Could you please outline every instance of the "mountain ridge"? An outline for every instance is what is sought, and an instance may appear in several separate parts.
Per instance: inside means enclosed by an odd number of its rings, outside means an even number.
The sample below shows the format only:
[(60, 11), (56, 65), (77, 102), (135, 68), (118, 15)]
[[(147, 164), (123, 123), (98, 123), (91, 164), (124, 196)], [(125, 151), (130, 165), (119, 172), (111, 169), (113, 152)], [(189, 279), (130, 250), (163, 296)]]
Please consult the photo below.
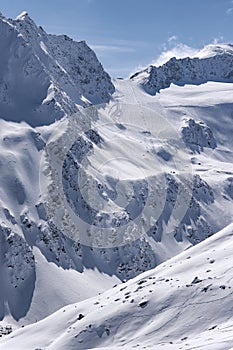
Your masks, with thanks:
[(95, 54), (84, 41), (77, 42), (64, 35), (59, 36), (47, 34), (42, 27), (38, 27), (25, 11), (13, 21), (2, 16), (0, 19), (1, 31), (4, 38), (1, 42), (2, 62), (5, 68), (1, 67), (1, 88), (0, 92), (2, 101), (0, 105), (1, 117), (13, 121), (25, 120), (31, 125), (35, 126), (52, 123), (66, 115), (72, 114), (78, 111), (79, 106), (86, 106), (109, 101), (114, 91), (114, 87), (109, 76), (103, 69)]
[(147, 68), (132, 75), (130, 79), (138, 84), (149, 94), (154, 95), (162, 90), (167, 88), (172, 84), (180, 85), (182, 86), (188, 84), (199, 85), (209, 81), (222, 82), (233, 82), (233, 45), (219, 45), (207, 45), (195, 55), (191, 57), (182, 58), (178, 59), (174, 57), (169, 60), (169, 61), (158, 67), (151, 65)]

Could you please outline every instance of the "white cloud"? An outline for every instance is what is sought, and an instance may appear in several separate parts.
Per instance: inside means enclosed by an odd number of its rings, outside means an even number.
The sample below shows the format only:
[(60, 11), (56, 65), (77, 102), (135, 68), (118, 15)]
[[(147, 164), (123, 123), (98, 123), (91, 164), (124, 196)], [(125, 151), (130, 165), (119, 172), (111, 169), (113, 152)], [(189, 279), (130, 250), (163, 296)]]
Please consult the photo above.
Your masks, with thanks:
[(179, 58), (192, 57), (198, 52), (198, 49), (194, 48), (191, 47), (185, 44), (179, 43), (177, 45), (171, 48), (165, 49), (154, 62), (151, 63), (154, 65), (159, 66), (165, 63), (171, 59), (173, 57)]
[[(137, 72), (141, 71), (147, 68), (149, 65), (160, 66), (164, 64), (170, 60), (171, 58), (175, 57), (178, 59), (189, 57), (192, 58), (201, 56), (200, 55), (200, 53), (203, 57), (207, 57), (211, 52), (211, 43), (205, 47), (201, 49), (199, 48), (195, 48), (182, 43), (177, 43), (172, 41), (177, 41), (177, 37), (173, 36), (173, 37), (168, 38), (167, 42), (162, 45), (162, 51), (157, 58), (150, 63), (144, 66), (138, 66), (134, 69), (131, 72), (130, 76)], [(224, 39), (225, 38), (221, 36), (213, 39), (212, 44), (214, 45), (219, 44), (223, 44)], [(207, 47), (210, 46), (209, 48)]]
[(217, 44), (225, 42), (224, 41), (224, 37), (222, 36), (218, 37), (217, 37), (213, 39), (213, 44)]
[(106, 71), (113, 77), (126, 77), (130, 74), (128, 74), (131, 68), (132, 67), (126, 66), (128, 67), (121, 68), (117, 68), (105, 67)]
[(229, 3), (229, 7), (226, 11), (226, 15), (227, 14), (229, 15), (233, 13), (233, 0), (231, 0)]
[(172, 57), (181, 58), (189, 57), (193, 57), (198, 53), (199, 49), (194, 48), (182, 43), (177, 43), (178, 37), (174, 35), (173, 35), (168, 38), (167, 42), (161, 45), (162, 51), (157, 58), (148, 64), (144, 66), (140, 65), (133, 69), (131, 71), (129, 76), (131, 76), (137, 72), (141, 71), (145, 69), (150, 65), (160, 66), (169, 61)]
[(88, 44), (95, 52), (102, 56), (109, 54), (116, 53), (133, 53), (141, 49), (143, 49), (151, 46), (151, 42), (141, 41), (127, 40), (117, 39), (113, 38), (112, 40), (111, 38), (111, 43), (106, 42), (99, 44), (91, 44), (89, 41)]
[(201, 48), (195, 48), (182, 43), (177, 42), (177, 36), (173, 36), (168, 38), (167, 42), (161, 45), (161, 52), (156, 59), (144, 66), (140, 65), (133, 69), (131, 71), (129, 76), (131, 76), (137, 72), (143, 71), (145, 69), (149, 67), (147, 66), (153, 65), (158, 67), (164, 64), (174, 57), (178, 59), (190, 57), (191, 58), (197, 57), (202, 58), (210, 57), (214, 52), (214, 45), (218, 45), (223, 46), (223, 50), (225, 45), (223, 36), (213, 38), (212, 42), (205, 46)]
[(177, 41), (178, 39), (179, 38), (175, 35), (173, 35), (168, 38), (168, 42)]
[(149, 65), (149, 64), (145, 66), (141, 65), (139, 65), (135, 68), (131, 69), (129, 74), (128, 77), (130, 77), (136, 73), (136, 72), (140, 72), (147, 68)]
[(131, 47), (118, 46), (114, 45), (94, 45), (90, 44), (90, 45), (93, 49), (94, 50), (102, 52), (108, 52), (112, 51), (117, 52), (135, 52), (135, 48)]

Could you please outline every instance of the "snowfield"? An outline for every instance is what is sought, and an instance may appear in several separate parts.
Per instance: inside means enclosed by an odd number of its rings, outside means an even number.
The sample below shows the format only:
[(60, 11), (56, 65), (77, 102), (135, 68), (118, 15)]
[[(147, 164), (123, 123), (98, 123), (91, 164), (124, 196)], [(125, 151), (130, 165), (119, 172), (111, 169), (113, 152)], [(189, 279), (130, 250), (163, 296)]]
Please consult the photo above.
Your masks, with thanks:
[(76, 349), (136, 349), (197, 349), (214, 350), (229, 349), (232, 345), (233, 322), (232, 317), (233, 290), (232, 273), (233, 225), (230, 225), (223, 230), (194, 247), (167, 261), (156, 268), (110, 290), (100, 295), (77, 304), (70, 305), (65, 307), (43, 320), (16, 331), (11, 335), (5, 337), (0, 344), (0, 349), (18, 350), (45, 349), (51, 350)]
[[(84, 42), (76, 42), (66, 36), (49, 35), (34, 23), (27, 13), (23, 13), (14, 20), (0, 16), (1, 49), (0, 68), (0, 220), (0, 336), (0, 349), (14, 350), (127, 349), (188, 349), (229, 350), (233, 345), (232, 299), (233, 171), (233, 52), (232, 45), (213, 45), (203, 48), (196, 58), (172, 59), (160, 67), (151, 67), (125, 80), (111, 79), (104, 70), (94, 53)], [(8, 328), (12, 326), (13, 332), (5, 336)]]

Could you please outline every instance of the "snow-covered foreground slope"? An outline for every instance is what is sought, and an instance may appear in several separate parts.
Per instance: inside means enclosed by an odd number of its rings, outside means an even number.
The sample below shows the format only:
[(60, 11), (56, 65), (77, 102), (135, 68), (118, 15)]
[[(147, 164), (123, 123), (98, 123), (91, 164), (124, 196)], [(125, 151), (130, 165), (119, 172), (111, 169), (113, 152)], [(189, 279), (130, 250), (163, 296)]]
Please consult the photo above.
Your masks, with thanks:
[(1, 36), (0, 49), (1, 53), (0, 66), (0, 116), (6, 120), (15, 121), (26, 121), (31, 125), (35, 126), (49, 124), (62, 117), (76, 112), (79, 106), (108, 102), (114, 90), (110, 77), (103, 69), (94, 52), (88, 47), (84, 41), (77, 42), (64, 35), (57, 36), (47, 34), (42, 27), (37, 27), (27, 13), (23, 13), (14, 20), (8, 19), (0, 15), (0, 32)]
[(65, 307), (49, 317), (39, 322), (16, 331), (0, 342), (0, 349), (16, 350), (47, 349), (65, 350), (78, 349), (116, 349), (120, 348), (131, 349), (137, 348), (142, 349), (200, 349), (217, 350), (230, 349), (232, 345), (233, 331), (232, 309), (233, 297), (232, 269), (233, 263), (232, 253), (233, 247), (233, 225), (230, 225), (212, 237), (182, 253), (156, 268), (110, 290), (97, 297), (89, 299), (83, 302)]

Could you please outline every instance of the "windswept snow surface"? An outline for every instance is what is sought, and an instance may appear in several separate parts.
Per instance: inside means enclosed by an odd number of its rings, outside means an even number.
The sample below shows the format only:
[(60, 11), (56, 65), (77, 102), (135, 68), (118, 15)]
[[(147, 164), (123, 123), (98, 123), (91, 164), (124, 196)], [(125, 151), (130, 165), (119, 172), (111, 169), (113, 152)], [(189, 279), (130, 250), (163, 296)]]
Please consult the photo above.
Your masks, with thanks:
[(6, 337), (0, 344), (0, 349), (17, 350), (45, 349), (51, 350), (78, 349), (136, 349), (183, 349), (228, 350), (232, 347), (233, 329), (232, 309), (233, 297), (232, 268), (233, 264), (232, 252), (233, 248), (233, 224), (196, 246), (191, 248), (154, 269), (139, 276), (106, 292), (99, 296), (80, 303), (67, 306), (42, 321), (23, 328)]

